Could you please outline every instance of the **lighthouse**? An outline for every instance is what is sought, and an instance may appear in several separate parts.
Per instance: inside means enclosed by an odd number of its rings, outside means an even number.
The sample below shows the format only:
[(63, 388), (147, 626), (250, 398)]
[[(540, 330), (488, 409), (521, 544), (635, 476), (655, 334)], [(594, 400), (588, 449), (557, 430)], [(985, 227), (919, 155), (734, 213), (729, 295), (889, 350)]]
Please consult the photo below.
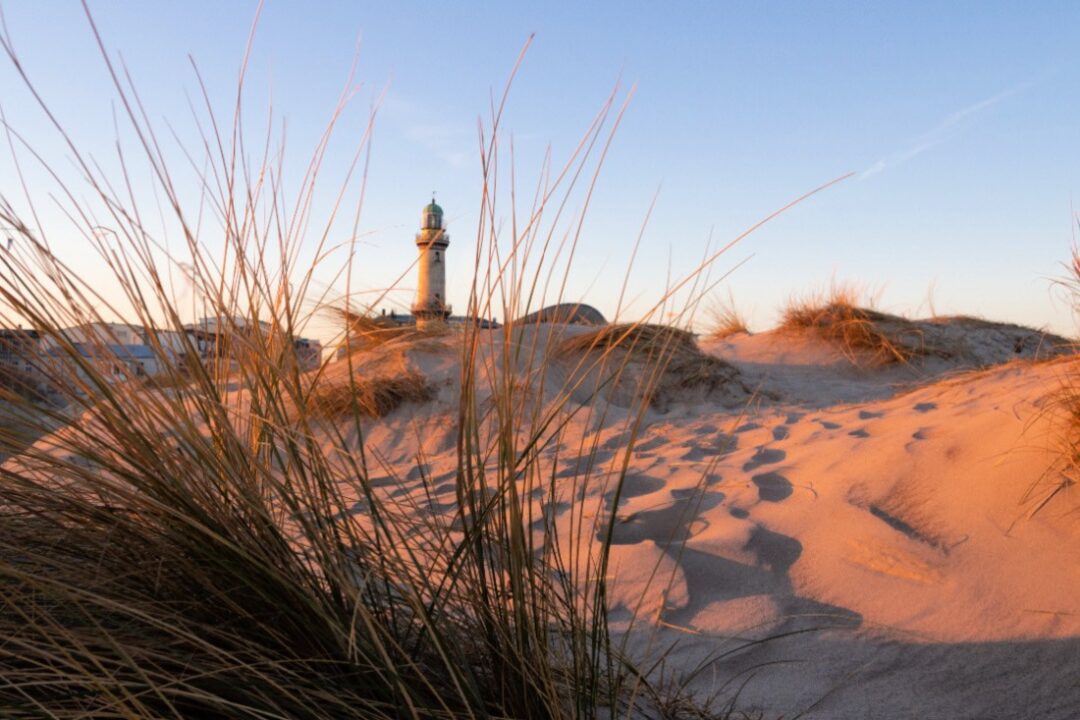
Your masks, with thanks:
[(446, 302), (445, 259), (446, 250), (449, 244), (449, 239), (443, 227), (443, 210), (432, 197), (432, 202), (423, 208), (421, 228), (416, 237), (416, 244), (419, 252), (417, 293), (416, 300), (411, 309), (419, 328), (423, 328), (442, 323), (450, 316), (451, 310)]

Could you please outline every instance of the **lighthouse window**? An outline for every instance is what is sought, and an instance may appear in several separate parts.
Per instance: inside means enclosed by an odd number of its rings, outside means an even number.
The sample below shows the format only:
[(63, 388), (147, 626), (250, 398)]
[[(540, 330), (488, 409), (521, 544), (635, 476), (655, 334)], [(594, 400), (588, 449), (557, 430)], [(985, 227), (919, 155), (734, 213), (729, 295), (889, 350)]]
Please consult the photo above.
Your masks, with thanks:
[(436, 251), (435, 254), (435, 262), (440, 262), (440, 255), (439, 251)]

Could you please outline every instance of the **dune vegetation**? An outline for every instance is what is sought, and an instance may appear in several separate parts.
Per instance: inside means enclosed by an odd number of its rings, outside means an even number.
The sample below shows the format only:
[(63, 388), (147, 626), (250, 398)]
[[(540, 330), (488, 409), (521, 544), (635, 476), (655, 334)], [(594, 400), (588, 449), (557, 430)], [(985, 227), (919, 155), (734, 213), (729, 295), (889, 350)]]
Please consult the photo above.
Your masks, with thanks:
[(858, 292), (851, 286), (834, 285), (827, 294), (792, 300), (783, 312), (780, 327), (784, 329), (810, 331), (835, 344), (855, 363), (875, 366), (908, 362), (914, 358), (942, 350), (926, 347), (922, 333), (912, 323), (902, 318), (859, 306)]
[(713, 301), (705, 306), (706, 324), (705, 336), (711, 339), (724, 339), (741, 334), (750, 334), (746, 318), (736, 305), (734, 298), (730, 297), (722, 301)]
[[(372, 480), (380, 459), (365, 453), (365, 422), (433, 393), (419, 375), (368, 379), (352, 368), (385, 345), (426, 341), (362, 313), (340, 310), (349, 347), (334, 378), (326, 365), (305, 374), (296, 359), (292, 342), (327, 301), (311, 288), (316, 267), (298, 264), (299, 246), (314, 236), (316, 258), (327, 255), (338, 206), (325, 218), (311, 215), (316, 192), (341, 199), (358, 190), (353, 176), (328, 184), (320, 174), (328, 143), (316, 146), (296, 197), (286, 197), (274, 158), (284, 151), (271, 136), (245, 144), (240, 105), (225, 119), (207, 98), (195, 194), (174, 175), (164, 139), (143, 113), (138, 95), (103, 50), (133, 153), (118, 156), (120, 178), (109, 175), (74, 143), (41, 99), (40, 111), (65, 143), (86, 184), (73, 188), (10, 127), (6, 135), (23, 160), (52, 175), (75, 232), (94, 248), (131, 313), (52, 252), (56, 240), (32, 223), (36, 190), (25, 201), (0, 198), (0, 222), (14, 229), (14, 249), (0, 258), (0, 321), (34, 327), (53, 348), (56, 364), (46, 369), (58, 397), (39, 405), (9, 387), (0, 387), (5, 404), (25, 410), (17, 427), (0, 426), (0, 443), (22, 449), (27, 435), (48, 436), (0, 468), (0, 703), (6, 717), (393, 718), (587, 718), (654, 715), (663, 707), (690, 708), (687, 699), (653, 685), (608, 628), (607, 578), (613, 510), (580, 520), (569, 537), (544, 514), (552, 479), (541, 474), (537, 452), (565, 430), (566, 414), (602, 412), (589, 404), (564, 400), (539, 411), (527, 402), (555, 347), (529, 343), (511, 324), (498, 336), (468, 326), (450, 334), (463, 368), (457, 388), (455, 503), (447, 518), (420, 519), (398, 512)], [(484, 193), (469, 311), (522, 317), (539, 306), (551, 277), (568, 271), (549, 258), (571, 257), (560, 209), (573, 194), (591, 190), (622, 111), (612, 94), (558, 176), (542, 185), (531, 215), (512, 224), (522, 233), (509, 238), (493, 221), (500, 193)], [(88, 360), (62, 331), (70, 326), (119, 318), (146, 327), (160, 373), (147, 379)], [(685, 368), (680, 383), (715, 382), (706, 360), (683, 331), (665, 327), (650, 342), (650, 375), (671, 360)], [(218, 320), (224, 352), (202, 364), (169, 279), (181, 267), (203, 314)], [(168, 248), (142, 219), (149, 215), (122, 188), (135, 171), (149, 173), (182, 246)], [(501, 105), (494, 110), (480, 148), (483, 187), (495, 188)], [(588, 339), (589, 348), (642, 350), (639, 342), (653, 325)], [(573, 478), (574, 493), (600, 480), (590, 464)], [(248, 147), (266, 147), (261, 166), (249, 167)], [(334, 260), (348, 267), (357, 252), (355, 242)], [(626, 471), (603, 477), (617, 495)], [(18, 70), (18, 56), (6, 37), (2, 48)], [(554, 391), (568, 398), (580, 382)]]
[[(1060, 681), (1076, 658), (1075, 581), (1046, 581), (1080, 539), (1056, 514), (1011, 535), (1014, 516), (1060, 499), (1075, 475), (1015, 492), (1059, 447), (1011, 452), (1042, 419), (1031, 410), (1059, 366), (1035, 362), (1026, 376), (1009, 363), (1073, 352), (1067, 341), (1038, 331), (966, 318), (912, 320), (873, 309), (848, 287), (791, 302), (777, 331), (750, 334), (734, 303), (718, 306), (701, 338), (688, 329), (705, 301), (712, 253), (689, 275), (671, 280), (640, 319), (607, 322), (567, 292), (585, 209), (630, 98), (617, 89), (603, 102), (578, 144), (524, 193), (501, 124), (514, 72), (481, 129), (478, 146), (481, 198), (465, 316), (508, 320), (499, 330), (470, 323), (425, 330), (401, 326), (356, 302), (349, 269), (364, 258), (357, 237), (374, 112), (342, 178), (323, 171), (344, 106), (335, 107), (299, 178), (282, 177), (286, 148), (267, 117), (265, 136), (250, 137), (242, 68), (234, 105), (222, 114), (201, 84), (200, 135), (189, 144), (152, 122), (126, 72), (102, 46), (101, 60), (113, 79), (120, 127), (115, 162), (103, 165), (78, 146), (25, 74), (8, 37), (1, 46), (68, 154), (46, 158), (4, 123), (26, 197), (0, 197), (0, 220), (15, 240), (0, 258), (0, 324), (35, 328), (49, 348), (47, 397), (8, 378), (0, 383), (0, 717), (101, 718), (663, 720), (838, 716), (857, 708), (922, 718), (936, 701), (952, 716), (1001, 704), (984, 691), (993, 683), (1050, 717), (1078, 694)], [(102, 341), (79, 348), (65, 329), (114, 319), (142, 327), (159, 373), (138, 375)], [(338, 358), (306, 370), (295, 346), (316, 318), (328, 315), (341, 327)], [(93, 279), (55, 250), (69, 236), (86, 241), (106, 273)], [(1063, 391), (1070, 472), (1080, 457), (1080, 391)], [(217, 340), (209, 360), (188, 328), (195, 312), (213, 319)], [(58, 202), (69, 225), (57, 230), (39, 226), (39, 205)], [(141, 206), (130, 178), (152, 181), (155, 207)], [(1024, 697), (1026, 671), (1038, 663), (1040, 696)], [(343, 287), (323, 291), (317, 279), (326, 266)], [(190, 292), (182, 304), (174, 291), (179, 276)]]

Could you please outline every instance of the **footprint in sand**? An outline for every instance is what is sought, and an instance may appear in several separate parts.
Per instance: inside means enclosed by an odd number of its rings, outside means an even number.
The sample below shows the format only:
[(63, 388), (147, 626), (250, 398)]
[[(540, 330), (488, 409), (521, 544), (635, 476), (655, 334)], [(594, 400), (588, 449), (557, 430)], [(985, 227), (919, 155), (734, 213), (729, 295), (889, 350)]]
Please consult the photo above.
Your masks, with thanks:
[(634, 445), (634, 452), (646, 452), (654, 450), (664, 446), (668, 441), (662, 437), (655, 437), (644, 441), (638, 442)]
[(859, 419), (864, 420), (881, 418), (884, 417), (885, 413), (880, 411), (873, 411), (861, 410), (858, 415)]
[(736, 433), (743, 433), (762, 428), (760, 424), (753, 422), (748, 422), (738, 427), (733, 431)]
[(677, 501), (683, 501), (690, 500), (699, 502), (698, 509), (700, 511), (711, 509), (722, 503), (726, 496), (723, 492), (704, 492), (699, 488), (685, 488), (671, 490), (671, 496)]
[(757, 558), (759, 563), (767, 567), (776, 574), (786, 574), (794, 563), (798, 560), (802, 553), (803, 547), (799, 541), (791, 537), (771, 531), (761, 526), (756, 526), (744, 548), (753, 553)]
[(370, 478), (368, 484), (374, 488), (381, 488), (398, 484), (398, 479), (391, 476), (375, 476)]
[(772, 429), (772, 434), (774, 441), (780, 441), (786, 439), (790, 434), (790, 429), (785, 426), (778, 426)]
[(733, 517), (740, 519), (745, 519), (749, 517), (750, 513), (746, 509), (735, 507), (731, 507), (729, 510), (729, 514)]
[(420, 464), (412, 467), (407, 473), (405, 477), (405, 481), (412, 481), (424, 478), (430, 479), (431, 467), (429, 464)]
[(568, 460), (566, 467), (555, 474), (556, 478), (565, 478), (597, 473), (616, 455), (612, 450), (597, 449), (593, 452), (588, 452), (575, 460)]
[(775, 472), (770, 472), (752, 476), (751, 481), (758, 487), (759, 500), (769, 502), (780, 502), (791, 496), (793, 492), (793, 485), (789, 480), (779, 473)]
[(752, 471), (764, 465), (776, 463), (780, 462), (786, 458), (786, 452), (778, 449), (761, 447), (757, 450), (750, 460), (743, 465), (743, 471), (748, 472)]
[(456, 501), (450, 501), (442, 502), (432, 498), (428, 499), (426, 504), (428, 508), (429, 512), (437, 516), (442, 516), (457, 507)]
[(911, 439), (903, 445), (906, 452), (913, 453), (920, 442), (927, 440), (931, 437), (933, 433), (932, 428), (926, 427), (922, 427), (911, 434)]
[(784, 421), (786, 425), (791, 425), (796, 423), (800, 421), (805, 415), (801, 413), (789, 413)]
[(848, 435), (853, 437), (860, 438), (860, 439), (870, 437), (870, 435), (868, 431), (862, 428), (849, 432)]
[(615, 525), (612, 532), (612, 543), (619, 545), (636, 544), (649, 539), (663, 547), (671, 543), (679, 544), (708, 527), (708, 523), (701, 519), (700, 512), (719, 506), (725, 499), (724, 492), (702, 492), (698, 487), (671, 491), (673, 501), (656, 509), (632, 514)]
[(938, 405), (934, 402), (925, 402), (916, 404), (913, 408), (916, 412), (923, 413), (929, 412), (937, 409)]
[[(665, 481), (661, 479), (639, 474), (628, 474), (623, 480), (620, 495), (622, 499), (632, 498), (650, 494), (659, 491), (666, 485)], [(614, 495), (614, 488), (609, 494)]]
[(838, 423), (833, 422), (819, 419), (814, 419), (814, 422), (817, 422), (822, 425), (824, 429), (829, 430), (833, 430), (840, 429), (842, 426)]
[(447, 478), (444, 476), (433, 481), (441, 483), (433, 486), (432, 495), (452, 494), (456, 495), (457, 489), (457, 485), (456, 481), (447, 481)]
[(680, 457), (680, 459), (690, 461), (698, 461), (708, 458), (727, 455), (734, 451), (738, 446), (738, 439), (734, 436), (723, 433), (719, 433), (711, 445), (703, 446), (692, 444), (687, 445), (690, 449)]
[(535, 531), (542, 531), (548, 528), (552, 528), (558, 516), (563, 514), (572, 507), (572, 503), (560, 501), (559, 502), (549, 503), (544, 506), (541, 512), (541, 517), (533, 521), (530, 526)]

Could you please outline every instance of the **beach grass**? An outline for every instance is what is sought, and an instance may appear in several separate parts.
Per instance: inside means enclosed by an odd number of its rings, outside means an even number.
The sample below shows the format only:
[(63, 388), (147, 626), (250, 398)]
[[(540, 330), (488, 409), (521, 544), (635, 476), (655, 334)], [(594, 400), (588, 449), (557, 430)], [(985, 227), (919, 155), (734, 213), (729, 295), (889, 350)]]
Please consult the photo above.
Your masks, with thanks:
[(904, 318), (861, 306), (859, 293), (853, 286), (834, 283), (827, 293), (815, 293), (799, 298), (792, 298), (783, 311), (779, 327), (780, 331), (801, 331), (813, 333), (838, 347), (853, 364), (871, 367), (879, 367), (897, 363), (907, 363), (932, 351), (926, 347), (923, 335), (915, 324)]
[[(326, 299), (312, 289), (317, 268), (297, 261), (305, 237), (316, 236), (315, 257), (327, 251), (334, 220), (309, 214), (327, 144), (316, 147), (297, 198), (283, 198), (273, 161), (285, 148), (267, 152), (262, 167), (247, 167), (239, 101), (230, 119), (206, 112), (195, 204), (171, 174), (160, 141), (120, 68), (103, 52), (129, 132), (183, 243), (169, 248), (140, 219), (147, 214), (55, 125), (87, 183), (77, 190), (61, 183), (59, 196), (130, 311), (52, 251), (51, 235), (32, 222), (35, 207), (0, 198), (0, 221), (14, 229), (15, 247), (0, 260), (1, 321), (35, 327), (52, 348), (53, 363), (43, 371), (73, 423), (25, 450), (0, 470), (0, 604), (0, 703), (9, 717), (390, 718), (590, 718), (638, 714), (649, 693), (608, 630), (606, 592), (611, 513), (580, 522), (566, 538), (533, 499), (547, 492), (571, 495), (598, 480), (588, 468), (575, 476), (572, 491), (552, 488), (537, 452), (563, 429), (571, 404), (564, 398), (545, 410), (527, 404), (522, 378), (540, 377), (552, 354), (540, 346), (522, 349), (519, 337), (467, 328), (453, 339), (462, 360), (456, 431), (456, 502), (446, 518), (408, 514), (373, 482), (375, 460), (365, 442), (371, 419), (431, 398), (431, 387), (420, 376), (366, 378), (351, 371), (358, 353), (346, 352), (347, 382), (331, 385), (327, 365), (305, 373), (293, 346)], [(549, 182), (519, 234), (506, 239), (493, 222), (480, 227), (469, 312), (484, 317), (500, 305), (506, 318), (535, 308), (551, 266), (533, 261), (557, 239), (558, 208), (566, 203), (584, 169), (596, 176), (620, 113), (613, 94), (568, 160), (563, 182)], [(64, 328), (119, 318), (150, 329), (148, 343), (162, 371), (150, 378), (137, 378), (102, 340), (91, 356), (79, 352)], [(191, 313), (175, 299), (170, 274), (177, 266), (217, 331), (216, 352), (200, 363), (198, 341), (183, 328)], [(406, 334), (360, 313), (342, 312), (345, 333), (366, 353)], [(9, 391), (2, 400), (26, 411), (10, 438), (52, 432), (58, 412)], [(497, 107), (481, 145), (482, 186), (494, 186), (500, 133)], [(51, 167), (8, 130), (27, 162)], [(495, 217), (498, 193), (486, 193), (481, 218)], [(348, 178), (324, 191), (340, 198), (351, 189)], [(120, 156), (120, 174), (134, 173), (135, 157)], [(21, 71), (13, 46), (6, 37), (2, 47)], [(211, 208), (215, 223), (200, 222), (199, 208)], [(602, 475), (616, 495), (622, 476)], [(338, 261), (351, 266), (356, 243)]]
[[(294, 345), (329, 303), (315, 279), (331, 254), (348, 293), (358, 242), (333, 243), (346, 196), (362, 198), (373, 113), (343, 177), (328, 183), (320, 171), (345, 103), (334, 109), (293, 196), (286, 195), (279, 162), (287, 150), (271, 132), (251, 141), (243, 123), (244, 70), (238, 76), (235, 107), (220, 115), (199, 80), (205, 103), (195, 157), (185, 145), (170, 155), (122, 66), (113, 61), (87, 12), (106, 69), (114, 80), (119, 121), (136, 152), (119, 153), (113, 175), (105, 172), (50, 113), (6, 35), (0, 44), (79, 173), (76, 186), (5, 124), (12, 153), (56, 184), (18, 199), (0, 196), (0, 222), (12, 228), (14, 246), (0, 257), (0, 323), (34, 327), (50, 347), (51, 363), (40, 368), (57, 401), (55, 407), (0, 387), (16, 424), (0, 426), (0, 443), (21, 451), (0, 467), (0, 703), (6, 717), (343, 718), (596, 718), (657, 716), (666, 699), (610, 628), (608, 600), (612, 532), (629, 461), (657, 388), (669, 381), (696, 387), (726, 382), (686, 331), (648, 322), (721, 253), (672, 286), (639, 323), (610, 326), (562, 345), (512, 321), (496, 333), (471, 325), (441, 337), (460, 357), (460, 375), (454, 387), (454, 502), (443, 513), (421, 513), (393, 499), (407, 485), (402, 468), (388, 468), (366, 439), (377, 419), (436, 395), (426, 377), (410, 374), (375, 377), (357, 371), (372, 354), (426, 339), (340, 303), (344, 367), (305, 370)], [(521, 217), (512, 201), (515, 178), (500, 182), (501, 116), (511, 82), (480, 133), (481, 199), (467, 315), (521, 317), (564, 298), (584, 217), (563, 210), (591, 196), (625, 107), (613, 91), (559, 171), (540, 178), (531, 209)], [(568, 349), (580, 354), (579, 367), (612, 362), (617, 384), (630, 357), (645, 368), (633, 381), (646, 391), (625, 420), (625, 442), (601, 460), (596, 439), (569, 435), (571, 418), (591, 422), (609, 411), (598, 390), (581, 399), (585, 374), (570, 372), (564, 385), (546, 387), (547, 370), (563, 361)], [(139, 377), (101, 338), (88, 356), (64, 329), (117, 319), (144, 328), (159, 373)], [(89, 278), (52, 249), (74, 234), (96, 253), (107, 279)], [(542, 452), (566, 442), (581, 446), (579, 471), (557, 483)], [(599, 485), (611, 503), (592, 512), (579, 502), (566, 529), (548, 511), (563, 499), (585, 497)], [(215, 351), (208, 355), (186, 327), (196, 310), (216, 327)], [(135, 174), (149, 175), (159, 202), (152, 213), (124, 189)], [(58, 200), (71, 226), (56, 232), (37, 224), (37, 204)], [(160, 211), (179, 242), (168, 243), (144, 220)], [(434, 492), (421, 456), (415, 464), (423, 492)], [(315, 196), (337, 198), (325, 215), (315, 214)], [(177, 272), (187, 287), (187, 302), (176, 299)], [(691, 712), (692, 701), (680, 695), (677, 713)], [(176, 153), (191, 163), (178, 174)]]
[(724, 300), (715, 300), (705, 306), (706, 326), (704, 337), (715, 340), (723, 340), (737, 335), (750, 333), (746, 318), (736, 305), (732, 296)]

